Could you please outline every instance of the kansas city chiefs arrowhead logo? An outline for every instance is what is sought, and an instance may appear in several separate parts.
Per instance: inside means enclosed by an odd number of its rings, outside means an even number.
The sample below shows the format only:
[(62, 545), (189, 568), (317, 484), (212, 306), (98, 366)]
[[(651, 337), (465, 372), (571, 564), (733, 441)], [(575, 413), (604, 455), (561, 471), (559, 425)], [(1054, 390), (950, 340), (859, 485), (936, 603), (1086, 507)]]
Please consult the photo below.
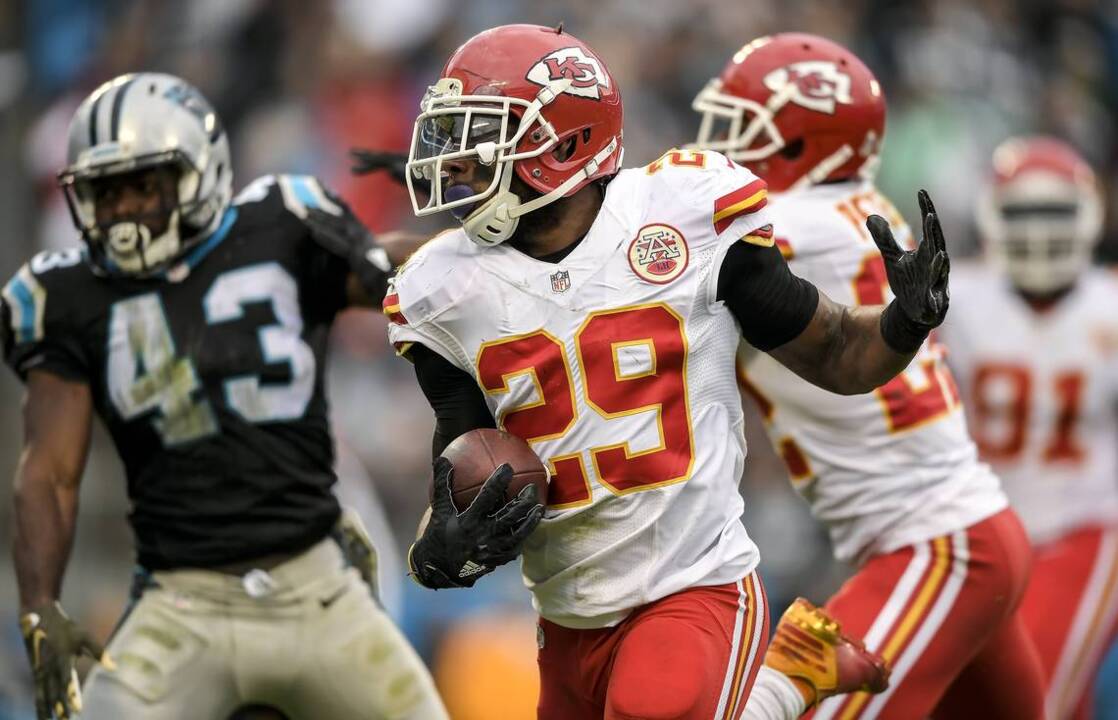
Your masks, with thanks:
[(802, 61), (778, 68), (768, 73), (762, 81), (766, 87), (774, 93), (782, 91), (788, 86), (792, 86), (790, 101), (812, 110), (834, 115), (836, 103), (851, 104), (851, 79), (849, 75), (839, 70), (835, 63), (827, 61)]
[(577, 46), (556, 50), (540, 60), (528, 71), (526, 77), (529, 81), (545, 87), (554, 81), (566, 78), (572, 81), (564, 92), (582, 97), (600, 100), (601, 88), (610, 89), (610, 79), (603, 70), (600, 62)]

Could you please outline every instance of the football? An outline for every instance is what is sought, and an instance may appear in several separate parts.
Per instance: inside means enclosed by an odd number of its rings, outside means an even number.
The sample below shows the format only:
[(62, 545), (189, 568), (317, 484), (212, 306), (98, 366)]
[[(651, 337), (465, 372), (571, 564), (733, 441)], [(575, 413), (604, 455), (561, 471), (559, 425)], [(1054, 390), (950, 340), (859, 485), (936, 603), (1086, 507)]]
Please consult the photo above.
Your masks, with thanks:
[(453, 502), (460, 512), (466, 509), (477, 495), (485, 481), (500, 464), (509, 463), (513, 472), (505, 498), (511, 501), (527, 484), (536, 484), (541, 503), (546, 501), (549, 475), (539, 458), (524, 440), (501, 430), (482, 428), (465, 433), (449, 444), (441, 454), (453, 464), (454, 469), (451, 482)]

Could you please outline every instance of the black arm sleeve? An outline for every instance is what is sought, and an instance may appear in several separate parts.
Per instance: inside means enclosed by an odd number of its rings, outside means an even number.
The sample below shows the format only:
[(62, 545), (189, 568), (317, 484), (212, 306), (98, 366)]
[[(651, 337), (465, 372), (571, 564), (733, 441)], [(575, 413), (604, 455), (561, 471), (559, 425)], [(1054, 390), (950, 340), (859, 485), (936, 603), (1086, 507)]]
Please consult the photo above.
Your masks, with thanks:
[(737, 242), (729, 249), (721, 266), (718, 280), (717, 299), (723, 301), (739, 322), (743, 337), (752, 345), (762, 351), (771, 350), (797, 337), (807, 326), (814, 314), (818, 303), (818, 290), (814, 285), (792, 274), (778, 247), (762, 247), (748, 242)]
[(419, 384), (436, 415), (436, 423), (433, 441), (433, 457), (438, 457), (449, 443), (466, 432), (479, 428), (496, 428), (495, 422), (481, 390), (472, 376), (452, 364), (440, 355), (421, 345), (415, 344), (407, 351), (413, 363)]

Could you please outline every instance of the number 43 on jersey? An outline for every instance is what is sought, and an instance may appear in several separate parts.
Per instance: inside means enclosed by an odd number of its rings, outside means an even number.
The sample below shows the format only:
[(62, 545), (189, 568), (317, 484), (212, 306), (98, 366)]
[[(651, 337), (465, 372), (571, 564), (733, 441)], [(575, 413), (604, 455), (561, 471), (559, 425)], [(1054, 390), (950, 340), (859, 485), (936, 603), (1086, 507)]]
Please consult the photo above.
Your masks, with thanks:
[[(218, 432), (218, 424), (209, 401), (199, 397), (201, 385), (191, 357), (178, 354), (160, 295), (155, 291), (114, 303), (109, 324), (108, 384), (111, 401), (126, 421), (154, 411), (153, 425), (166, 446), (189, 442)], [(282, 385), (261, 385), (259, 375), (234, 376), (223, 381), (225, 401), (229, 408), (251, 423), (291, 420), (303, 415), (314, 391), (315, 361), (313, 351), (302, 339), (303, 324), (295, 281), (281, 265), (271, 261), (229, 271), (218, 276), (207, 291), (202, 302), (207, 325), (217, 325), (242, 318), (245, 303), (269, 302), (278, 322), (259, 328), (258, 336), (265, 363), (288, 362), (292, 380)]]

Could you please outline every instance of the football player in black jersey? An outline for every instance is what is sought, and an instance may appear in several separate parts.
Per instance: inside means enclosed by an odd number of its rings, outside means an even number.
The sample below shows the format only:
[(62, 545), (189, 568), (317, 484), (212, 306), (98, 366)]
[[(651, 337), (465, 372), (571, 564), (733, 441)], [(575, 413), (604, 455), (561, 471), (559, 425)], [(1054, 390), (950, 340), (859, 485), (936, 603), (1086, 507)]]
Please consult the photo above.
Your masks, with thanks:
[[(331, 489), (335, 479), (323, 375), (328, 329), (336, 314), (347, 305), (380, 303), (391, 267), (387, 255), (349, 210), (310, 176), (271, 176), (257, 179), (234, 199), (226, 132), (208, 102), (193, 87), (173, 76), (144, 73), (121, 76), (101, 86), (79, 106), (70, 128), (68, 165), (59, 177), (85, 248), (38, 254), (3, 287), (0, 309), (4, 359), (26, 383), (23, 451), (16, 476), (14, 550), (24, 633), (35, 678), (38, 717), (221, 719), (242, 705), (270, 705), (291, 718), (445, 718), (426, 668), (377, 604), (335, 539), (341, 511)], [(94, 411), (102, 418), (125, 466), (138, 565), (135, 599), (105, 652), (63, 612), (58, 600), (76, 522), (78, 494)], [(83, 652), (101, 660), (87, 680), (83, 704), (72, 662)]]

